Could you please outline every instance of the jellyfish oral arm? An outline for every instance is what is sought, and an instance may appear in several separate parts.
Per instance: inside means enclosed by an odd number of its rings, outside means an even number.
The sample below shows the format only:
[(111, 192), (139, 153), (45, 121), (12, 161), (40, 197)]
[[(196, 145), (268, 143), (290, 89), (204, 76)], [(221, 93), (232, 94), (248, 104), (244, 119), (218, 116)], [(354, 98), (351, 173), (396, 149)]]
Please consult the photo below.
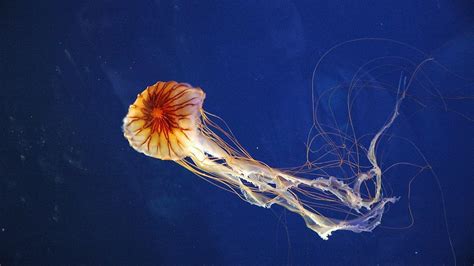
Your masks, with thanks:
[[(405, 96), (404, 91), (396, 102), (393, 113), (389, 119), (373, 137), (367, 152), (367, 158), (372, 166), (370, 170), (358, 174), (352, 186), (343, 182), (335, 177), (325, 178), (308, 179), (289, 174), (247, 157), (235, 156), (226, 151), (227, 145), (214, 141), (217, 137), (209, 137), (209, 134), (198, 134), (189, 157), (198, 168), (215, 177), (240, 189), (243, 200), (260, 207), (269, 208), (274, 204), (280, 205), (288, 210), (298, 214), (303, 218), (308, 228), (314, 231), (323, 239), (327, 240), (333, 231), (342, 230), (347, 230), (355, 232), (366, 232), (371, 231), (380, 224), (386, 203), (394, 203), (399, 198), (382, 196), (382, 172), (377, 162), (376, 153), (376, 147), (382, 135), (391, 127), (399, 113), (399, 107)], [(356, 218), (344, 220), (326, 217), (304, 204), (293, 191), (302, 186), (310, 187), (325, 193), (329, 193), (339, 200), (340, 204), (359, 214)], [(368, 180), (375, 180), (375, 195), (371, 197), (363, 197), (360, 192), (361, 185)], [(400, 79), (399, 90), (406, 85), (406, 79)], [(211, 135), (215, 134), (211, 131)]]
[[(360, 174), (352, 187), (334, 177), (326, 178), (307, 179), (288, 174), (256, 161), (230, 155), (216, 143), (206, 136), (201, 135), (197, 141), (192, 141), (196, 144), (188, 157), (196, 168), (217, 179), (240, 189), (241, 198), (251, 204), (266, 208), (270, 208), (274, 204), (280, 205), (288, 210), (298, 214), (303, 218), (308, 228), (314, 231), (323, 239), (327, 240), (333, 231), (342, 230), (349, 230), (355, 232), (371, 231), (380, 224), (386, 203), (395, 202), (397, 198), (381, 198), (381, 172), (375, 160), (373, 168), (366, 172)], [(361, 215), (353, 219), (344, 220), (329, 218), (319, 214), (314, 210), (304, 205), (292, 190), (302, 186), (306, 186), (335, 196), (341, 204)], [(376, 186), (375, 198), (363, 198), (360, 193), (360, 187), (363, 182), (375, 178)], [(371, 149), (375, 149), (377, 140), (383, 132), (382, 131), (374, 137)]]

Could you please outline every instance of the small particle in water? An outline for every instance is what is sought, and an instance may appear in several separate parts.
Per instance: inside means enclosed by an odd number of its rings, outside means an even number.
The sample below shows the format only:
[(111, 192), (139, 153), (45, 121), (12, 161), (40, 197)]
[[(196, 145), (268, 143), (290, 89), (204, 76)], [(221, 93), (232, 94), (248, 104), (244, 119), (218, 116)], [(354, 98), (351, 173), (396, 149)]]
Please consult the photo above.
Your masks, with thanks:
[(1, 228), (1, 231), (4, 232), (5, 232), (6, 229), (5, 228)]

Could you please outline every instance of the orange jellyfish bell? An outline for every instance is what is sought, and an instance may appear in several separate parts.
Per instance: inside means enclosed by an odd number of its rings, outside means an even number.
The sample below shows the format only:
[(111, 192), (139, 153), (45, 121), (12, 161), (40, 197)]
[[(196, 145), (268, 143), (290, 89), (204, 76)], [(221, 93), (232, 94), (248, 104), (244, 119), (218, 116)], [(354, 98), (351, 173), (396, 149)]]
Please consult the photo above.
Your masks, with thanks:
[(123, 121), (123, 127), (124, 135), (134, 149), (149, 156), (164, 160), (180, 160), (189, 155), (189, 144), (197, 133), (202, 109), (202, 104), (206, 94), (199, 88), (194, 88), (188, 84), (171, 81), (169, 82), (159, 82), (146, 88), (142, 93), (138, 94), (136, 101), (130, 106), (127, 114)]

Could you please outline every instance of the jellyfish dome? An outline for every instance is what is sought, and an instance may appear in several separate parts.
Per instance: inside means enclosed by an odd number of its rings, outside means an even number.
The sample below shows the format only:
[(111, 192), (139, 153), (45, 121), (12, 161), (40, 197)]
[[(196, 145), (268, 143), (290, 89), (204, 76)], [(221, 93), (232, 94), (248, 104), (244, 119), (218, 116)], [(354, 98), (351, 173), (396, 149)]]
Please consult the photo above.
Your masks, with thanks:
[(149, 156), (163, 160), (178, 160), (187, 156), (190, 145), (189, 141), (196, 135), (197, 125), (200, 119), (200, 112), (205, 95), (203, 91), (199, 88), (193, 88), (188, 84), (172, 81), (168, 82), (159, 82), (146, 88), (142, 93), (138, 94), (136, 101), (129, 107), (129, 111), (123, 122), (124, 135), (134, 149)]

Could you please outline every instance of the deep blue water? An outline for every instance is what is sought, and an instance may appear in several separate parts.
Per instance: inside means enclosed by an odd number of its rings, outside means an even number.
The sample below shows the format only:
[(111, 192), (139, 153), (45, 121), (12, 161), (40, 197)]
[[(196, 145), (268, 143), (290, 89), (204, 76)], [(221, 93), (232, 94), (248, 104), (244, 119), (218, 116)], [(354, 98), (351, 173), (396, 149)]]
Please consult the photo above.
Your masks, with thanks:
[[(459, 265), (474, 264), (474, 126), (473, 122), (474, 8), (472, 1), (421, 0), (381, 1), (156, 1), (12, 1), (1, 3), (1, 83), (0, 112), (2, 120), (0, 170), (0, 265), (284, 265), (454, 265), (449, 236)], [(176, 164), (147, 157), (130, 148), (121, 131), (122, 119), (139, 91), (159, 80), (176, 80), (202, 87), (207, 95), (203, 108), (224, 118), (240, 141), (255, 158), (277, 167), (295, 166), (304, 162), (306, 137), (311, 124), (311, 76), (318, 59), (333, 46), (356, 38), (385, 38), (408, 44), (401, 45), (391, 41), (361, 40), (344, 45), (330, 53), (323, 62), (316, 78), (316, 96), (332, 86), (349, 83), (359, 67), (375, 56), (398, 56), (418, 63), (431, 56), (437, 61), (426, 64), (418, 75), (420, 82), (410, 87), (410, 97), (403, 103), (397, 121), (390, 131), (394, 137), (384, 139), (379, 152), (382, 168), (400, 161), (427, 166), (409, 143), (413, 142), (425, 156), (438, 178), (425, 171), (413, 181), (408, 201), (408, 184), (419, 168), (397, 167), (388, 172), (384, 183), (388, 194), (402, 198), (385, 213), (381, 225), (370, 233), (336, 232), (325, 242), (305, 226), (301, 218), (280, 208), (262, 209), (244, 202), (234, 195), (211, 185)], [(375, 133), (386, 120), (393, 107), (395, 96), (389, 89), (397, 86), (400, 75), (410, 76), (414, 67), (403, 68), (408, 61), (385, 59), (374, 66), (387, 66), (387, 84), (380, 90), (361, 90), (354, 112), (353, 122), (359, 135)], [(327, 118), (333, 109), (338, 124), (348, 126), (344, 111), (347, 91), (339, 90), (322, 106), (319, 116)], [(364, 78), (381, 81), (374, 69)], [(409, 202), (414, 216), (413, 226), (403, 229), (410, 223)], [(425, 55), (407, 46), (419, 48)]]

